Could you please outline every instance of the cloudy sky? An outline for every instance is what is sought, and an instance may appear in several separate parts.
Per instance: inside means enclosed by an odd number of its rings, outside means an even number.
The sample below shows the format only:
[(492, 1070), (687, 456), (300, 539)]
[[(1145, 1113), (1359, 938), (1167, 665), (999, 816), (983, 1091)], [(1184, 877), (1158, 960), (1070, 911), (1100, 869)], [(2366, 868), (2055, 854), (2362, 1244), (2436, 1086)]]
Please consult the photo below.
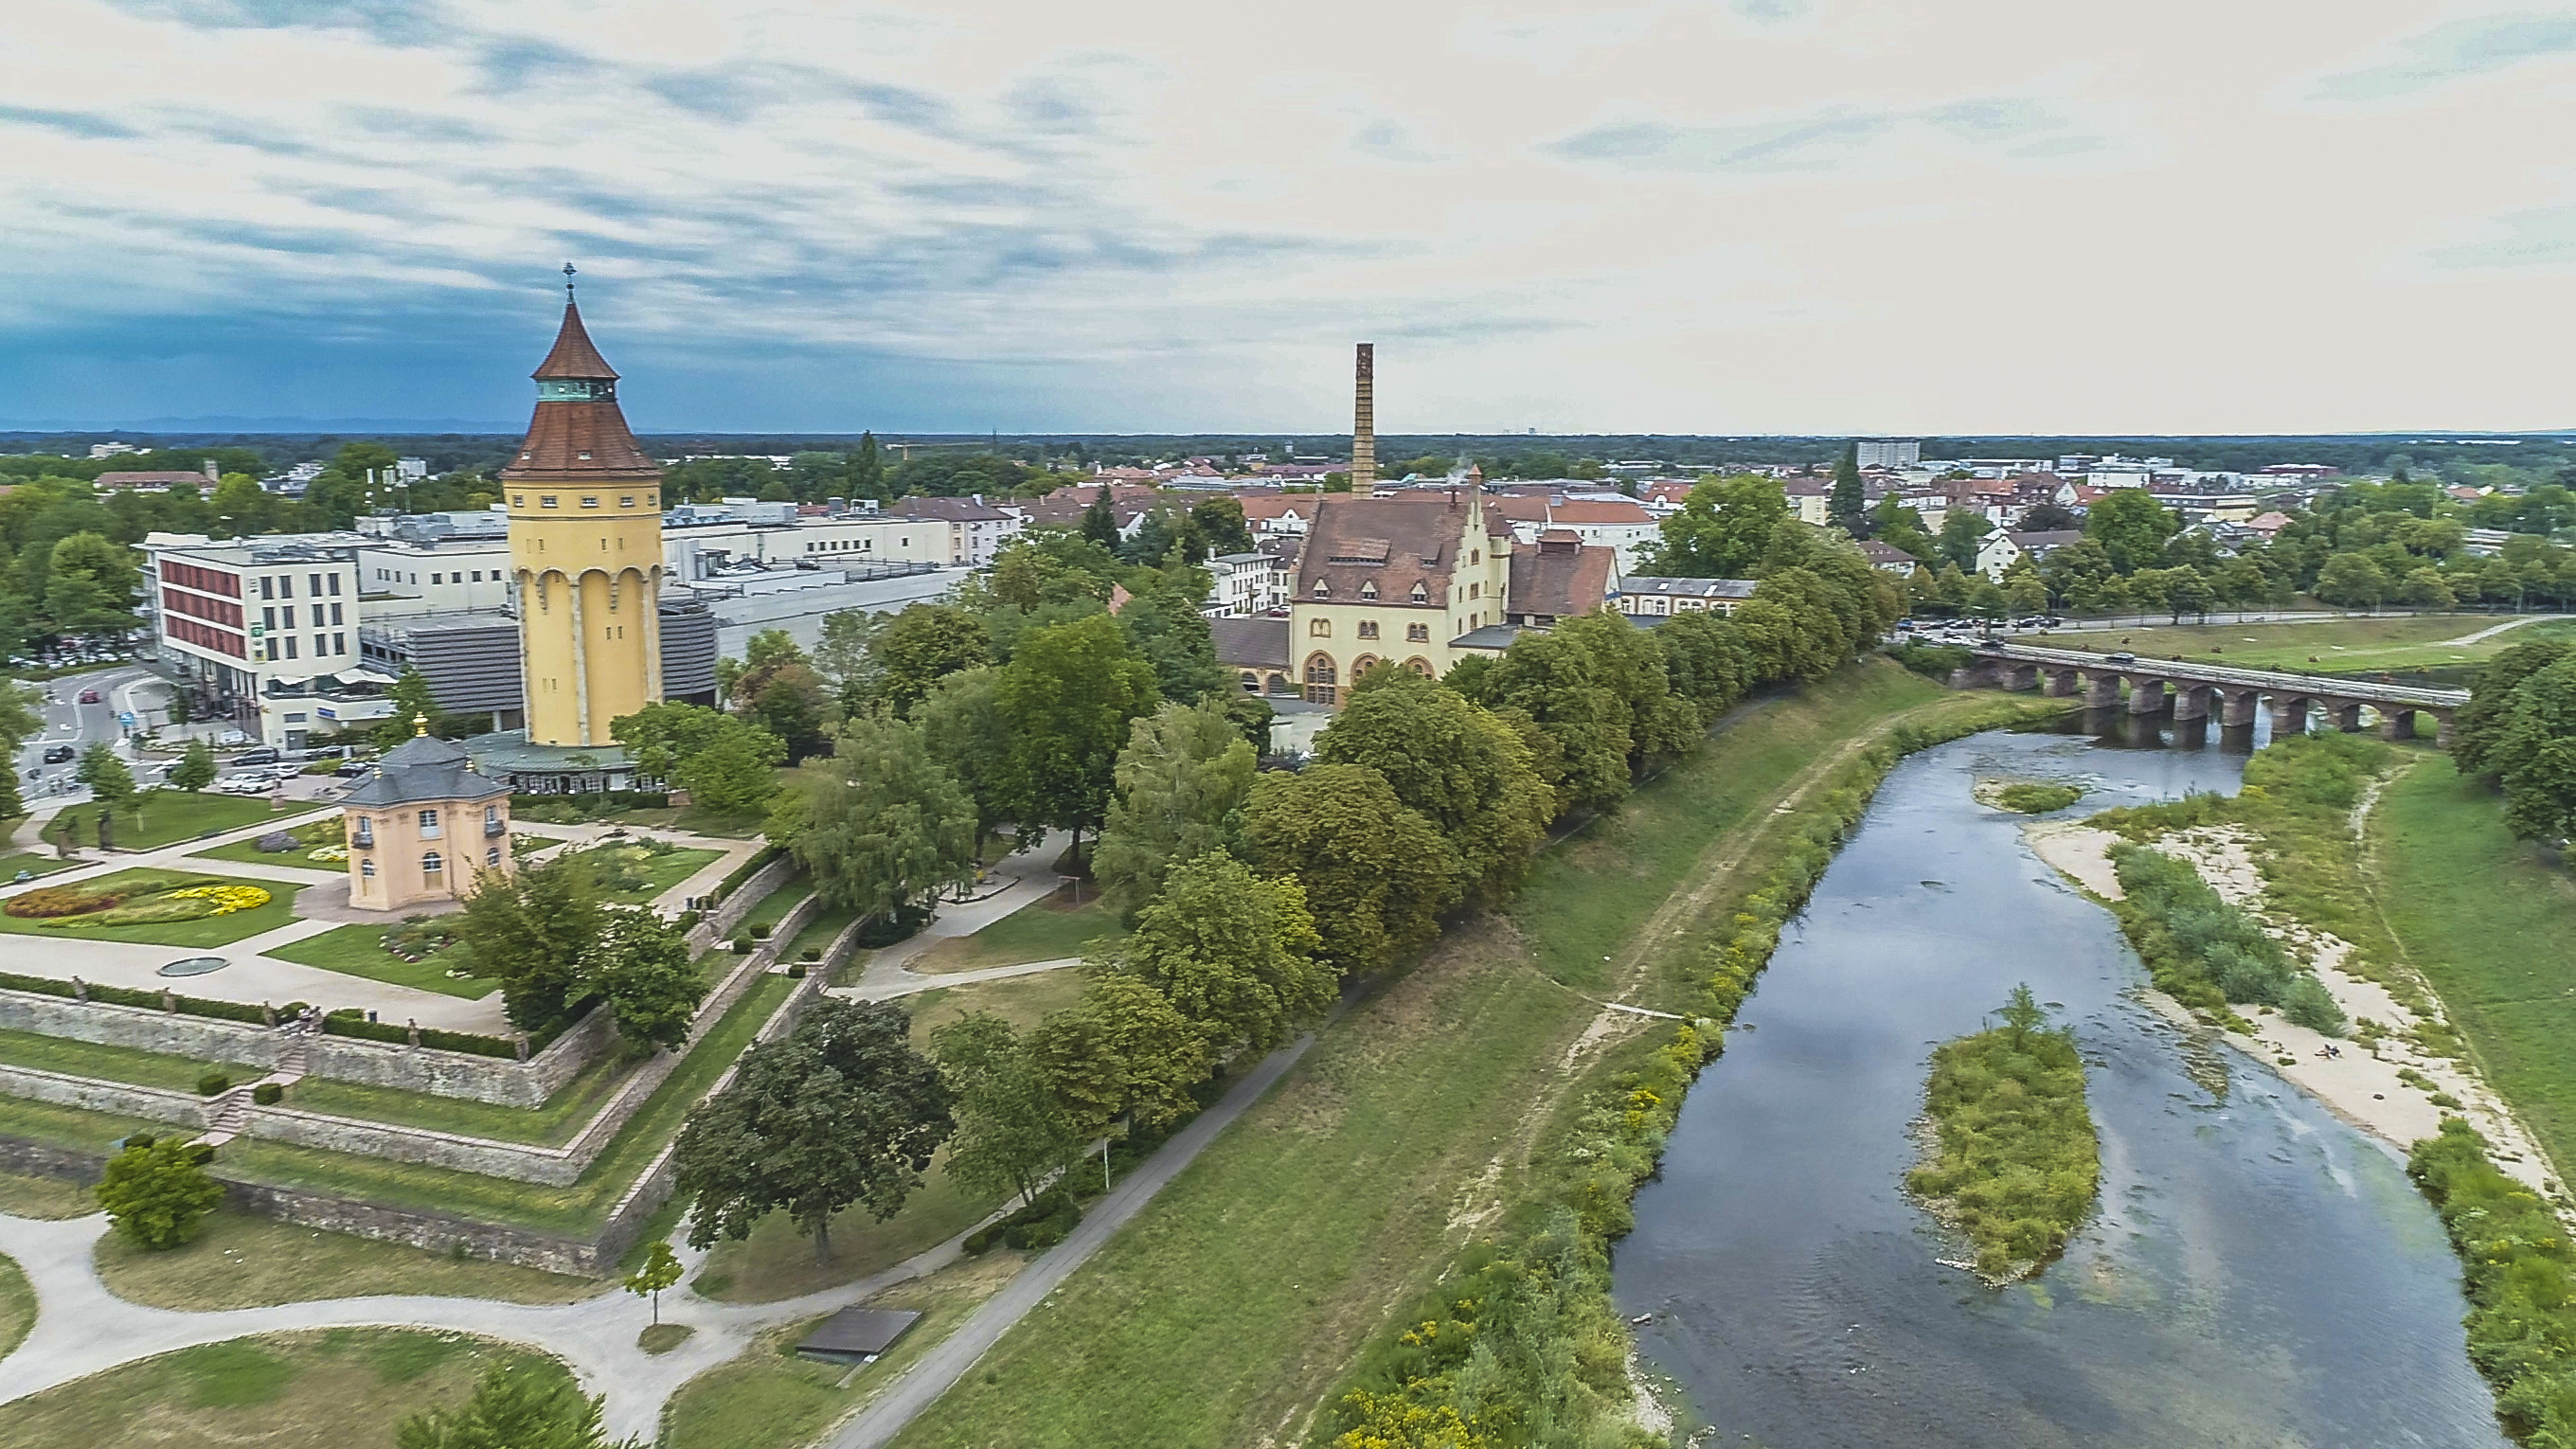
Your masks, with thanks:
[(2576, 13), (2415, 3), (2080, 5), (2021, 0), (1306, 1), (1293, 5), (955, 0), (909, 6), (813, 0), (41, 0), (0, 23), (12, 62), (0, 109), (0, 422), (218, 416), (523, 420), (568, 256), (638, 426), (746, 430), (1346, 430), (1349, 342), (1377, 341), (1382, 429), (1723, 432), (2208, 432), (2576, 427)]

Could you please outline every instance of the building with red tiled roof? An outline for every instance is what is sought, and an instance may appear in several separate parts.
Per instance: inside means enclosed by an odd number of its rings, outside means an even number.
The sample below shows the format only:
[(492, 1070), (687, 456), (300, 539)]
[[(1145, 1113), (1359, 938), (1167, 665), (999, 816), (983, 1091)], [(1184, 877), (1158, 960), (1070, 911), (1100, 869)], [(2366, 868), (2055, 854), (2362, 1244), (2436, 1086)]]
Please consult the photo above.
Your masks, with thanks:
[(1590, 499), (1551, 494), (1506, 496), (1491, 499), (1491, 508), (1510, 520), (1514, 539), (1524, 545), (1535, 543), (1547, 530), (1571, 529), (1583, 544), (1614, 549), (1621, 573), (1635, 566), (1637, 551), (1658, 538), (1658, 522), (1640, 503), (1626, 498)]
[(1543, 532), (1535, 543), (1516, 544), (1511, 554), (1505, 623), (1545, 629), (1563, 618), (1573, 618), (1599, 610), (1617, 594), (1619, 577), (1615, 550), (1605, 547), (1585, 545), (1572, 529), (1553, 529)]
[(1427, 675), (1442, 675), (1465, 653), (1455, 642), (1477, 629), (1504, 624), (1511, 582), (1510, 521), (1488, 510), (1478, 490), (1418, 491), (1387, 497), (1318, 494), (1316, 515), (1300, 556), (1296, 588), (1290, 604), (1290, 648), (1296, 678), (1309, 702), (1338, 706), (1351, 682), (1375, 663), (1393, 660)]

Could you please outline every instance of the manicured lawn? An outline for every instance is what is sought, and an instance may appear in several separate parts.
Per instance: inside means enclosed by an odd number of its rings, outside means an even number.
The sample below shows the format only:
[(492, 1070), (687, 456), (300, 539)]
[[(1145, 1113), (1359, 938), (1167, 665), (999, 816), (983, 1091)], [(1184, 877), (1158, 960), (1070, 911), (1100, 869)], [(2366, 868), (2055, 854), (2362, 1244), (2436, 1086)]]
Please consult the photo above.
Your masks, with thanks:
[(193, 1093), (200, 1078), (210, 1071), (223, 1071), (238, 1083), (265, 1074), (265, 1067), (207, 1062), (174, 1055), (0, 1028), (0, 1063)]
[[(140, 821), (133, 810), (119, 811), (113, 823), (113, 840), (118, 849), (137, 850), (172, 844), (212, 832), (222, 832), (278, 818), (288, 818), (311, 811), (310, 802), (292, 802), (286, 812), (273, 810), (267, 797), (243, 797), (163, 789), (148, 791), (139, 796)], [(45, 829), (47, 840), (58, 839), (66, 821), (70, 823), (76, 841), (93, 847), (97, 842), (96, 818), (103, 807), (91, 802), (64, 808)]]
[(2442, 614), (2350, 618), (2304, 622), (2162, 626), (2119, 631), (2060, 634), (2046, 641), (2063, 647), (2100, 650), (2127, 649), (2153, 657), (2181, 656), (2243, 666), (2341, 673), (2425, 668), (2473, 663), (2515, 644), (2576, 633), (2576, 619), (2547, 619), (2521, 625), (2470, 646), (2451, 642), (2511, 620), (2511, 615)]
[(752, 907), (737, 929), (749, 930), (755, 927), (773, 928), (796, 907), (815, 893), (815, 882), (809, 877), (799, 877), (788, 881)]
[(891, 1267), (976, 1225), (999, 1203), (964, 1191), (946, 1175), (942, 1159), (926, 1174), (924, 1183), (892, 1219), (877, 1223), (864, 1208), (853, 1207), (835, 1216), (831, 1226), (832, 1259), (816, 1263), (810, 1238), (800, 1234), (784, 1214), (770, 1214), (744, 1242), (720, 1241), (691, 1283), (697, 1293), (726, 1302), (763, 1302), (789, 1298), (850, 1282)]
[(246, 885), (266, 889), (272, 895), (267, 904), (251, 909), (187, 920), (115, 926), (86, 924), (81, 916), (40, 920), (0, 914), (0, 931), (37, 936), (65, 936), (181, 947), (216, 947), (284, 926), (296, 918), (292, 904), (301, 885), (248, 877), (195, 875), (135, 868), (80, 882), (83, 888), (129, 884), (164, 890), (193, 885)]
[(488, 1366), (498, 1363), (555, 1380), (569, 1376), (560, 1361), (510, 1345), (438, 1331), (365, 1328), (255, 1336), (194, 1347), (123, 1366), (13, 1402), (5, 1410), (10, 1449), (93, 1449), (129, 1445), (238, 1445), (269, 1449), (352, 1449), (356, 1446), (390, 1446), (399, 1421), (426, 1407), (460, 1405)]
[(1023, 1032), (1035, 1026), (1046, 1014), (1075, 1005), (1081, 992), (1084, 977), (1080, 968), (1068, 967), (1050, 971), (931, 989), (895, 999), (913, 1018), (912, 1037), (917, 1044), (925, 1041), (932, 1030), (971, 1012), (985, 1011), (1002, 1017)]
[(417, 962), (407, 961), (383, 949), (381, 942), (388, 927), (369, 923), (343, 925), (313, 936), (281, 945), (262, 953), (280, 960), (321, 968), (377, 981), (469, 999), (479, 999), (500, 988), (497, 980), (472, 977), (458, 979), (447, 976), (450, 961), (470, 961), (469, 953), (442, 951)]
[(114, 1232), (99, 1240), (93, 1259), (109, 1290), (130, 1301), (179, 1311), (213, 1311), (310, 1300), (389, 1294), (412, 1294), (488, 1298), (535, 1304), (572, 1302), (595, 1295), (608, 1286), (598, 1281), (415, 1248), (225, 1211), (207, 1217), (197, 1238), (172, 1250), (146, 1251)]
[(631, 1069), (609, 1060), (592, 1065), (554, 1094), (544, 1107), (532, 1110), (366, 1084), (308, 1076), (288, 1088), (282, 1105), (303, 1110), (509, 1141), (553, 1146), (567, 1140), (584, 1127)]
[(908, 963), (910, 970), (926, 973), (944, 973), (1082, 956), (1094, 940), (1113, 940), (1124, 934), (1118, 915), (1100, 897), (1096, 889), (1086, 887), (1083, 901), (1078, 906), (1061, 890), (989, 924), (973, 934), (942, 941)]
[(793, 1348), (821, 1319), (803, 1319), (764, 1333), (745, 1353), (692, 1379), (673, 1398), (666, 1411), (664, 1443), (678, 1449), (798, 1449), (815, 1441), (831, 1424), (871, 1399), (1006, 1283), (1025, 1259), (1022, 1254), (998, 1247), (985, 1256), (962, 1261), (924, 1279), (901, 1285), (866, 1301), (873, 1307), (919, 1311), (923, 1316), (888, 1353), (840, 1386), (848, 1368), (798, 1359)]
[(136, 1131), (161, 1135), (171, 1130), (169, 1124), (0, 1095), (0, 1136), (10, 1136), (105, 1154), (113, 1151), (117, 1141)]
[(37, 1303), (31, 1286), (15, 1262), (0, 1255), (0, 1359), (5, 1359), (23, 1340), (33, 1327), (37, 1311)]
[(625, 889), (603, 892), (606, 899), (631, 904), (647, 903), (723, 856), (723, 852), (715, 850), (680, 848), (647, 858), (640, 865), (642, 884)]
[[(1589, 980), (1711, 852), (1751, 847), (1785, 783), (1841, 741), (1928, 697), (1942, 710), (1985, 707), (1881, 666), (1859, 666), (1809, 694), (1752, 708), (1693, 759), (1640, 790), (1625, 809), (1545, 857), (1508, 917), (1481, 916), (1448, 933), (1421, 965), (1372, 993), (1323, 1030), (1304, 1060), (1094, 1259), (897, 1442), (906, 1446), (1286, 1443), (1394, 1305), (1407, 1304), (1447, 1266), (1463, 1240), (1449, 1217), (1490, 1169), (1507, 1205), (1527, 1201), (1521, 1142), (1544, 1126), (1553, 1095), (1569, 1086), (1559, 1064), (1598, 1008), (1548, 977)], [(1721, 891), (1676, 926), (1726, 919), (1734, 904)], [(1620, 1065), (1615, 1051), (1591, 1060), (1595, 1075)]]
[(309, 858), (309, 851), (322, 845), (340, 845), (345, 841), (346, 829), (336, 811), (329, 816), (291, 829), (299, 842), (295, 849), (274, 852), (259, 850), (256, 837), (189, 853), (191, 858), (218, 859), (254, 865), (274, 865), (334, 873), (345, 870), (345, 861), (317, 861)]
[(2428, 758), (2388, 786), (2372, 819), (2370, 860), (2379, 907), (2411, 963), (2430, 981), (2481, 1071), (2529, 1126), (2562, 1173), (2576, 1172), (2576, 885), (2563, 866), (2544, 865), (2531, 846), (2513, 840), (2503, 825), (2499, 798), (2457, 774), (2446, 758)]
[(88, 1186), (61, 1178), (23, 1175), (0, 1170), (0, 1211), (18, 1217), (53, 1220), (83, 1217), (99, 1210)]
[(12, 882), (22, 870), (31, 876), (39, 877), (72, 868), (77, 862), (62, 860), (50, 854), (22, 851), (0, 856), (0, 883)]

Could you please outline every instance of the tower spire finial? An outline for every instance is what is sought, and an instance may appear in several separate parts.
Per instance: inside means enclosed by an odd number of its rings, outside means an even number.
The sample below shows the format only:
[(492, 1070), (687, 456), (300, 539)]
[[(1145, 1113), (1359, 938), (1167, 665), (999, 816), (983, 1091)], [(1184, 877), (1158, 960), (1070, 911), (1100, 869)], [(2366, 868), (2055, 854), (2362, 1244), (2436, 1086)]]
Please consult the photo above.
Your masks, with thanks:
[(574, 290), (573, 278), (576, 273), (576, 267), (567, 259), (562, 268), (562, 272), (567, 277), (566, 286), (568, 304), (572, 301)]

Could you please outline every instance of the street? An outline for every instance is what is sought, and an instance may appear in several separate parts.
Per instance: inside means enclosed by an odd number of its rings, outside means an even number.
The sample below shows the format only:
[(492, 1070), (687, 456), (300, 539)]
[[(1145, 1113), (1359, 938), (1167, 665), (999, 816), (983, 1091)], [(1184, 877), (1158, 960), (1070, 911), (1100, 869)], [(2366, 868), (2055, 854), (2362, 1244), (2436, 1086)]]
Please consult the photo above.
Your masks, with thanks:
[[(47, 765), (41, 763), (46, 749), (67, 744), (77, 752), (98, 741), (118, 741), (125, 732), (119, 717), (121, 712), (143, 713), (136, 696), (153, 705), (165, 707), (167, 691), (143, 666), (129, 664), (104, 666), (90, 672), (44, 681), (30, 681), (32, 687), (48, 691), (54, 701), (37, 707), (46, 727), (22, 746), (16, 763), (24, 797), (31, 808), (55, 799), (86, 799), (86, 790), (70, 782), (77, 760)], [(82, 691), (95, 689), (101, 694), (98, 704), (78, 703)], [(63, 787), (59, 795), (51, 787), (58, 781)], [(130, 763), (137, 758), (127, 751)]]

